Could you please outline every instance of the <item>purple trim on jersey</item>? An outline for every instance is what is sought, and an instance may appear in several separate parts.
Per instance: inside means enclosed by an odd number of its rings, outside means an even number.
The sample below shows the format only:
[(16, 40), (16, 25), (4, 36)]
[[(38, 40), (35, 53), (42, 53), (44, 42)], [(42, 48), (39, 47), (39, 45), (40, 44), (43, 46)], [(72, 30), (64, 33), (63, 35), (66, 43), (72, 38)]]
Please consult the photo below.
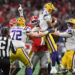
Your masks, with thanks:
[[(51, 49), (53, 50), (54, 53), (56, 51), (51, 40), (49, 36), (48, 35), (49, 41), (52, 43), (49, 43), (53, 46), (52, 47)], [(51, 47), (51, 46), (50, 45), (50, 47)]]
[(49, 36), (49, 40), (51, 41), (52, 46), (54, 50), (53, 52), (55, 52), (56, 51), (52, 42)]
[[(73, 66), (73, 62), (75, 59), (74, 58), (75, 52), (74, 52), (72, 60), (72, 67), (71, 65), (72, 69), (74, 65)], [(75, 62), (74, 61), (74, 63), (75, 63)]]
[[(49, 42), (50, 40), (47, 39), (47, 37), (46, 38), (47, 40), (48, 40), (48, 43), (51, 49), (52, 50), (52, 47), (50, 46), (50, 42)], [(52, 52), (54, 52), (52, 51)]]
[(23, 53), (27, 58), (31, 66), (31, 62), (30, 62), (29, 58), (26, 53), (25, 53), (23, 48), (21, 48)]
[(24, 29), (26, 27), (14, 27), (10, 28), (14, 30), (15, 29)]
[(48, 11), (45, 11), (46, 14), (48, 14)]

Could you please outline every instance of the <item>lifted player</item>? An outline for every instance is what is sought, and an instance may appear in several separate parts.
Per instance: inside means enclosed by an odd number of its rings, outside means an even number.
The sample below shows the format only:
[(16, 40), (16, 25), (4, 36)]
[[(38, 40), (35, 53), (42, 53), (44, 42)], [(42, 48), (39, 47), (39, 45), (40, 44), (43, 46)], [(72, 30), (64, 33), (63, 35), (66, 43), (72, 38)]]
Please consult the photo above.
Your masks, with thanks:
[[(51, 3), (46, 3), (44, 6), (43, 10), (40, 12), (39, 19), (39, 24), (41, 31), (44, 31), (49, 29), (54, 28), (55, 24), (56, 26), (57, 20), (56, 18), (52, 16), (53, 12), (54, 9), (55, 11), (55, 6)], [(56, 45), (54, 40), (51, 34), (49, 33), (48, 35), (44, 36), (44, 39), (47, 44), (48, 47), (50, 51), (52, 62), (52, 68), (50, 73), (57, 73), (57, 71), (55, 67), (55, 64), (57, 56), (57, 45)], [(53, 21), (54, 21), (54, 22), (53, 23)]]

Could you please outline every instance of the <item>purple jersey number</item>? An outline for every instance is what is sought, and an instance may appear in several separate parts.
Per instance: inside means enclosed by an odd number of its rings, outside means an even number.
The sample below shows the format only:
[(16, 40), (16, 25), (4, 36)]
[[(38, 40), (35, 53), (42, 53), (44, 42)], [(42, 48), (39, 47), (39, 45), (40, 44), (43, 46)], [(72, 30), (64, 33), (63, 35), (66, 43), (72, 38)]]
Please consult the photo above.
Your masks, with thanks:
[(13, 41), (16, 36), (16, 40), (21, 40), (22, 32), (21, 30), (12, 30), (13, 34), (12, 39)]

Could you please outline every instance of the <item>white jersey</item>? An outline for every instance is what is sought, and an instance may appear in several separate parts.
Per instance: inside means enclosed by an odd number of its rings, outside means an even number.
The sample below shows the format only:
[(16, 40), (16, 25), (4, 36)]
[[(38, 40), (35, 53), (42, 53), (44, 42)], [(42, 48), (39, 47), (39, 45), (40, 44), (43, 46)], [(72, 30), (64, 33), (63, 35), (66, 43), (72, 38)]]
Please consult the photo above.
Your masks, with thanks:
[(10, 31), (10, 36), (12, 39), (12, 43), (13, 41), (14, 46), (19, 47), (25, 47), (26, 40), (28, 39), (27, 34), (26, 36), (26, 31), (30, 31), (31, 29), (30, 28), (26, 26), (24, 27), (19, 27), (15, 26), (11, 28)]
[(39, 25), (42, 31), (44, 31), (48, 29), (48, 26), (47, 21), (53, 22), (52, 21), (52, 17), (51, 16), (45, 8), (44, 10), (40, 12), (38, 20), (39, 20)]
[(62, 37), (66, 37), (66, 41), (65, 46), (66, 46), (66, 50), (75, 50), (75, 30), (73, 29), (67, 29), (66, 32), (62, 32), (61, 34), (61, 31), (59, 35)]

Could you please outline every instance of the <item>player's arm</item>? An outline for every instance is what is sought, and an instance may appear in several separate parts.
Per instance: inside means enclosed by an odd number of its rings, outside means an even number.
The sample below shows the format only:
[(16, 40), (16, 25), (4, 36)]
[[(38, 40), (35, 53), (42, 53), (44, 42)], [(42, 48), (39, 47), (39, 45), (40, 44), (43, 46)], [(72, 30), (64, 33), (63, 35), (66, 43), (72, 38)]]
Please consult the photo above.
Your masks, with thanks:
[(53, 27), (52, 23), (49, 21), (47, 21), (48, 27)]
[(40, 33), (36, 32), (31, 32), (27, 33), (28, 36), (33, 37), (39, 38), (44, 36), (45, 35), (46, 35), (50, 32), (47, 31), (43, 31), (45, 32), (38, 32)]
[(71, 37), (71, 34), (70, 34), (66, 32), (56, 32), (52, 33), (53, 35), (63, 37)]
[(31, 37), (34, 37), (39, 38), (44, 36), (48, 34), (49, 33), (53, 33), (54, 31), (55, 30), (51, 28), (50, 30), (50, 28), (45, 31), (37, 32), (30, 31), (32, 32), (27, 31), (27, 35)]
[(18, 9), (20, 17), (24, 17), (23, 14), (23, 9), (20, 3), (20, 7)]
[(52, 24), (54, 27), (57, 23), (57, 18), (53, 16), (52, 19), (54, 22)]
[(50, 19), (47, 15), (46, 18), (47, 18), (46, 21), (49, 27), (53, 28), (56, 24), (57, 23), (57, 19), (54, 17), (52, 17), (52, 20), (54, 20), (53, 24), (51, 21), (50, 23)]

